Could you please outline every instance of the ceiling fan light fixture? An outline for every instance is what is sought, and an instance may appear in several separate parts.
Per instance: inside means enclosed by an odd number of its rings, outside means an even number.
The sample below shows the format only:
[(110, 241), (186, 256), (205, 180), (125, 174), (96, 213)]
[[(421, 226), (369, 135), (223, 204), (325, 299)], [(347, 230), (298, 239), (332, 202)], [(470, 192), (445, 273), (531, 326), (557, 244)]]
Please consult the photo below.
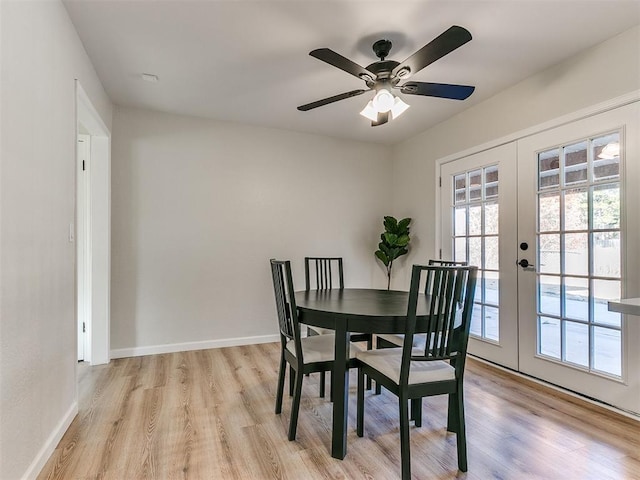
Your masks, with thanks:
[(365, 117), (372, 121), (377, 121), (378, 113), (376, 109), (374, 108), (373, 103), (372, 101), (369, 101), (364, 108), (359, 114)]
[(395, 97), (394, 105), (391, 109), (392, 118), (394, 119), (398, 117), (407, 110), (410, 106), (410, 105), (406, 103), (401, 99), (399, 97)]
[(390, 111), (394, 105), (395, 101), (394, 95), (388, 90), (384, 88), (380, 88), (374, 97), (372, 101), (373, 106), (377, 112), (381, 113), (385, 113)]

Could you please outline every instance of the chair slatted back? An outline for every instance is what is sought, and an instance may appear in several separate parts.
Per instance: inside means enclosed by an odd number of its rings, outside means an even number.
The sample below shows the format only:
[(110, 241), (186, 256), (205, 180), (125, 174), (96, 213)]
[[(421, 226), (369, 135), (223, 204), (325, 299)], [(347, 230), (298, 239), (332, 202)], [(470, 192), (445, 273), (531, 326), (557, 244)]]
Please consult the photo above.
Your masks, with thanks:
[(344, 289), (343, 259), (341, 257), (305, 257), (305, 282), (306, 290), (311, 290), (311, 279), (315, 277), (315, 290), (328, 290), (334, 288), (334, 282), (337, 282), (337, 288)]
[[(469, 262), (463, 261), (442, 260), (430, 259), (428, 263), (428, 265), (437, 266), (467, 266)], [(427, 281), (426, 290), (429, 291), (430, 289), (430, 285), (428, 284), (429, 278), (430, 277), (427, 277)]]
[[(464, 266), (414, 265), (412, 273), (401, 369), (401, 382), (407, 380), (411, 361), (451, 360), (457, 369), (463, 368), (467, 345), (477, 276), (477, 267)], [(418, 351), (413, 346), (414, 336), (416, 328), (416, 312), (419, 295), (429, 295), (428, 325), (425, 333), (426, 339), (424, 351)], [(424, 291), (419, 291), (423, 280), (425, 285)]]
[(436, 266), (467, 266), (469, 262), (463, 261), (458, 261), (442, 260), (430, 259), (428, 263), (429, 265)]
[(274, 290), (276, 307), (283, 348), (288, 340), (295, 340), (296, 352), (301, 352), (300, 336), (300, 325), (298, 320), (290, 261), (283, 261), (272, 259), (270, 261)]

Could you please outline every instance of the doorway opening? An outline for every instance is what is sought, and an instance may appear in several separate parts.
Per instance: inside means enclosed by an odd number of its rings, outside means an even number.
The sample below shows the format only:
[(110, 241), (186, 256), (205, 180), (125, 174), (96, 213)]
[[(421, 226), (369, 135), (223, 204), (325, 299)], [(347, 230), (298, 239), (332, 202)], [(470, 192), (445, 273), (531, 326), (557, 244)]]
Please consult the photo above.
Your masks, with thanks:
[(76, 276), (78, 351), (78, 359), (94, 365), (108, 363), (110, 359), (110, 168), (111, 161), (110, 150), (110, 132), (100, 117), (80, 83), (76, 79), (76, 97), (77, 119), (76, 130), (77, 148), (76, 170), (77, 174), (76, 191), (76, 231), (77, 245)]

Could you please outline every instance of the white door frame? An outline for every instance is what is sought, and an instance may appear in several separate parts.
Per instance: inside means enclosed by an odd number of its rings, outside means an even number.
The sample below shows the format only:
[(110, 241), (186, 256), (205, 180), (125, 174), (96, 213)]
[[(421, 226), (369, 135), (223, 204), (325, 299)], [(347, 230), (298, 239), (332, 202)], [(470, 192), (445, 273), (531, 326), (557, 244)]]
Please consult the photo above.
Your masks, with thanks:
[(89, 270), (90, 278), (90, 310), (89, 321), (86, 327), (86, 338), (84, 360), (93, 365), (109, 363), (110, 357), (110, 233), (111, 225), (110, 212), (111, 188), (110, 184), (111, 164), (111, 133), (103, 121), (78, 80), (76, 80), (76, 109), (77, 116), (75, 138), (77, 137), (80, 124), (91, 137), (90, 155), (92, 166), (89, 172), (89, 187), (91, 199), (89, 212), (90, 226), (88, 249), (91, 253)]
[(77, 330), (78, 340), (77, 344), (78, 354), (78, 361), (85, 361), (85, 352), (89, 352), (88, 337), (85, 330), (87, 325), (91, 324), (90, 318), (91, 314), (90, 303), (91, 295), (90, 285), (91, 275), (90, 267), (91, 247), (89, 222), (90, 200), (89, 182), (90, 164), (90, 146), (91, 136), (84, 133), (79, 133), (77, 139), (76, 178), (76, 248), (77, 252), (76, 270), (77, 278), (76, 282), (77, 288)]

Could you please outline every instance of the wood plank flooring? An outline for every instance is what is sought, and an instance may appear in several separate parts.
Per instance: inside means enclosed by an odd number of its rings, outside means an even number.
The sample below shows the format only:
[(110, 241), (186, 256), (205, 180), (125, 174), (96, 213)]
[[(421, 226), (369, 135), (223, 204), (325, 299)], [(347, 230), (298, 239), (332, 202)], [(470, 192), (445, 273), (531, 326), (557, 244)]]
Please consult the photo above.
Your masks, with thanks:
[[(347, 457), (342, 461), (330, 457), (331, 403), (318, 397), (318, 374), (305, 378), (296, 442), (286, 441), (291, 399), (286, 395), (282, 415), (273, 414), (280, 344), (269, 344), (197, 351), (113, 360), (110, 365), (79, 368), (80, 411), (38, 478), (49, 479), (399, 479), (400, 465), (397, 398), (385, 392), (379, 396), (366, 393), (365, 436), (359, 439), (355, 433), (355, 372), (352, 372)], [(446, 432), (446, 395), (424, 400), (423, 427), (410, 429), (413, 478), (448, 479), (640, 479), (640, 423), (472, 360), (468, 362), (465, 383), (469, 472), (457, 472), (455, 436)]]

